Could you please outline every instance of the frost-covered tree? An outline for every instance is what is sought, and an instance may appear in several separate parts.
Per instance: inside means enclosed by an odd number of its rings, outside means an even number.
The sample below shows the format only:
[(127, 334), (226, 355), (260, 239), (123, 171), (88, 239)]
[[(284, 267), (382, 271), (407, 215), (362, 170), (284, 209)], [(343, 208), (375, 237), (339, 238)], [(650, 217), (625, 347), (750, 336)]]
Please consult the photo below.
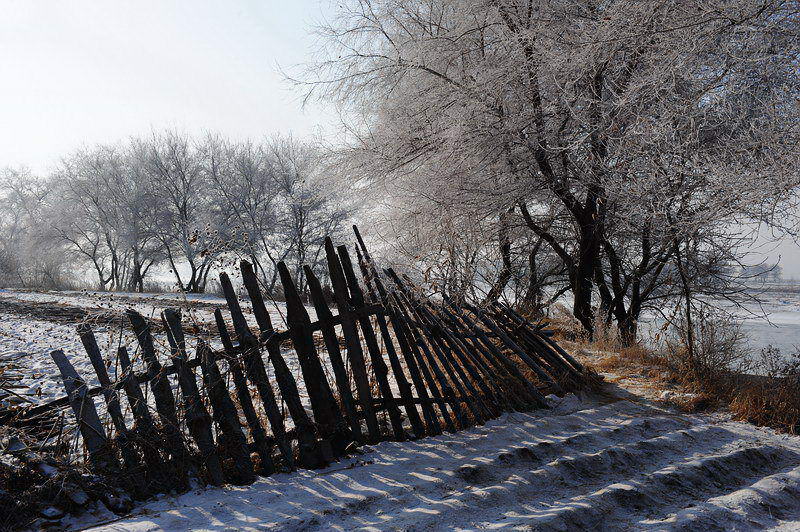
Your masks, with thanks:
[(798, 2), (741, 0), (686, 2), (479, 0), (357, 0), (343, 3), (337, 18), (320, 29), (328, 48), (303, 78), (311, 92), (341, 103), (349, 143), (338, 163), (347, 176), (383, 186), (415, 203), (409, 213), (451, 211), (452, 220), (443, 225), (457, 241), (465, 226), (464, 217), (475, 217), (526, 228), (558, 256), (568, 274), (574, 314), (589, 332), (596, 314), (592, 295), (598, 288), (619, 324), (635, 325), (649, 281), (658, 285), (667, 263), (683, 264), (688, 256), (700, 256), (714, 246), (704, 235), (719, 234), (720, 228), (736, 223), (774, 221), (775, 208), (783, 208), (800, 180), (798, 176)]

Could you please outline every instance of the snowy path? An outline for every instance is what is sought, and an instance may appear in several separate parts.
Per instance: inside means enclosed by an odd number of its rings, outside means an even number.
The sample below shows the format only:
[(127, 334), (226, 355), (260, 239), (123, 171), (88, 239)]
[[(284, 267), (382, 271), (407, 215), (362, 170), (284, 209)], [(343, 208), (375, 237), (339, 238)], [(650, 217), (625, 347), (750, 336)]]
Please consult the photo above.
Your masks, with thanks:
[[(412, 530), (522, 528), (538, 530), (654, 530), (675, 529), (704, 530), (797, 529), (800, 525), (800, 439), (713, 416), (680, 415), (642, 403), (621, 401), (605, 404), (582, 402), (571, 396), (564, 400), (555, 399), (552, 412), (508, 415), (477, 429), (408, 443), (384, 443), (322, 471), (307, 471), (262, 479), (250, 487), (200, 490), (175, 497), (166, 497), (138, 508), (134, 516), (107, 524), (99, 530), (250, 530), (268, 528), (287, 530), (324, 530), (335, 529)], [(109, 513), (83, 517), (74, 525), (88, 525), (92, 519), (113, 518)]]

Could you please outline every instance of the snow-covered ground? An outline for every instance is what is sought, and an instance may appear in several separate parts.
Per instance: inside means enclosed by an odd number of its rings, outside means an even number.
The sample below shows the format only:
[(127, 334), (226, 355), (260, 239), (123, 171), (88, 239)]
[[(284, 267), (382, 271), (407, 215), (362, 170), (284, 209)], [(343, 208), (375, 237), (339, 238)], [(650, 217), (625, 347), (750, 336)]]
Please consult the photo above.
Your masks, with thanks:
[(507, 414), (480, 427), (461, 432), (404, 443), (384, 442), (320, 471), (303, 471), (264, 478), (250, 486), (195, 490), (179, 496), (165, 496), (137, 508), (131, 515), (121, 520), (106, 510), (91, 512), (68, 523), (76, 528), (100, 522), (96, 530), (152, 531), (157, 530), (460, 530), (514, 528), (541, 530), (737, 530), (770, 529), (797, 530), (800, 526), (800, 439), (713, 416), (682, 415), (647, 404), (639, 399), (606, 402), (569, 396), (563, 399), (549, 397), (554, 409), (528, 414)]
[[(179, 496), (164, 496), (137, 507), (132, 514), (121, 520), (102, 506), (62, 524), (72, 528), (95, 526), (102, 530), (151, 530), (328, 529), (411, 530), (523, 528), (547, 530), (687, 529), (742, 530), (769, 528), (792, 530), (800, 529), (800, 439), (728, 420), (720, 415), (684, 415), (655, 405), (646, 400), (609, 385), (608, 394), (594, 397), (550, 397), (552, 410), (505, 415), (476, 429), (409, 442), (377, 444), (320, 471), (303, 471), (263, 478), (251, 486), (196, 490)], [(32, 293), (0, 291), (0, 338), (0, 359), (15, 359), (30, 391), (42, 390), (38, 402), (64, 393), (49, 356), (50, 349), (62, 347), (84, 377), (94, 375), (70, 320), (44, 318), (40, 306), (36, 319), (21, 313), (20, 306), (2, 307), (3, 302), (45, 304), (44, 316), (51, 305), (120, 311), (130, 306), (151, 317), (167, 306), (183, 306), (185, 316), (200, 323), (211, 321), (214, 307), (225, 305), (220, 298), (204, 296), (68, 293)], [(774, 297), (773, 322), (800, 328), (800, 293)], [(112, 353), (121, 332), (110, 326), (98, 326), (95, 331), (105, 353)], [(274, 305), (274, 322), (281, 325), (284, 308)]]
[[(90, 314), (106, 312), (119, 313), (128, 308), (133, 308), (145, 316), (157, 319), (163, 309), (169, 307), (181, 307), (184, 322), (202, 325), (214, 323), (214, 308), (221, 308), (228, 317), (224, 299), (213, 295), (155, 294), (85, 292), (30, 292), (14, 290), (0, 290), (0, 363), (13, 363), (16, 372), (21, 374), (24, 388), (16, 391), (22, 396), (35, 403), (52, 400), (64, 394), (59, 374), (49, 354), (53, 349), (62, 348), (79, 373), (92, 386), (97, 384), (96, 377), (76, 332), (77, 320), (73, 321), (56, 316), (48, 319), (48, 309), (75, 307), (89, 310)], [(136, 337), (126, 328), (109, 326), (99, 322), (94, 328), (95, 335), (104, 354), (112, 360), (120, 341), (130, 346), (135, 361)], [(267, 302), (274, 325), (280, 329), (284, 328), (285, 306), (282, 302)], [(242, 297), (241, 302), (247, 319), (253, 329), (258, 330), (247, 299)], [(166, 338), (159, 334), (154, 334), (156, 340), (161, 346), (166, 346)], [(212, 335), (205, 339), (216, 344), (217, 338)], [(30, 303), (38, 307), (25, 310), (25, 303)], [(296, 361), (286, 360), (293, 369), (297, 366)], [(308, 308), (311, 319), (315, 319), (314, 309)], [(4, 302), (15, 305), (13, 309), (3, 306)], [(112, 365), (110, 372), (113, 379), (116, 368)], [(189, 337), (189, 348), (193, 348), (194, 341)], [(160, 352), (166, 352), (166, 347), (161, 347)]]

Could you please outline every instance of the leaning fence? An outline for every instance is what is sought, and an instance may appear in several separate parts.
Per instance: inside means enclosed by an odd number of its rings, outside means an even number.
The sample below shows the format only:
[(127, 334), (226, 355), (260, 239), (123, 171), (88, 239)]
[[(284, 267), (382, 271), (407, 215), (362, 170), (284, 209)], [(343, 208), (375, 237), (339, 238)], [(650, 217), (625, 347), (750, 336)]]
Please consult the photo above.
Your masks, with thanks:
[[(100, 384), (90, 389), (61, 349), (51, 353), (61, 375), (67, 396), (24, 413), (22, 422), (34, 423), (57, 408), (71, 408), (92, 470), (101, 475), (117, 479), (134, 497), (143, 498), (158, 492), (188, 489), (190, 477), (215, 485), (229, 482), (243, 485), (276, 471), (322, 467), (364, 444), (388, 440), (400, 441), (462, 430), (509, 412), (547, 408), (544, 393), (572, 391), (585, 385), (587, 376), (583, 366), (558, 345), (540, 325), (533, 324), (507, 305), (495, 304), (481, 308), (443, 298), (430, 298), (408, 278), (390, 269), (379, 271), (356, 228), (356, 265), (345, 246), (335, 247), (329, 238), (324, 242), (331, 290), (326, 292), (310, 267), (303, 269), (307, 291), (317, 317), (312, 321), (294, 279), (284, 263), (277, 264), (286, 304), (286, 330), (276, 330), (252, 266), (243, 260), (240, 273), (258, 329), (252, 330), (228, 274), (219, 275), (228, 311), (215, 310), (216, 345), (199, 338), (190, 353), (179, 309), (164, 309), (160, 319), (167, 338), (167, 353), (160, 353), (153, 335), (153, 322), (131, 309), (125, 313), (138, 345), (119, 347), (116, 353), (102, 353), (90, 324), (78, 325), (78, 333)], [(300, 372), (293, 372), (286, 360), (289, 351), (297, 358)], [(108, 370), (113, 354), (120, 368), (113, 380)], [(135, 349), (134, 360), (143, 360), (144, 371), (136, 372), (129, 350)], [(102, 397), (106, 415), (100, 416), (93, 397)]]

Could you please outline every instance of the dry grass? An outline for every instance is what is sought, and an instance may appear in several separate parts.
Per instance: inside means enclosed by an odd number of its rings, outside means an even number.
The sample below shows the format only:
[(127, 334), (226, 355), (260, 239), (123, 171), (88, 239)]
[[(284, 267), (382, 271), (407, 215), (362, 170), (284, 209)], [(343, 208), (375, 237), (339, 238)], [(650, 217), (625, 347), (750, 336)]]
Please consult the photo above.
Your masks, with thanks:
[(565, 331), (558, 327), (554, 328), (561, 339), (575, 342), (578, 353), (598, 371), (617, 374), (622, 379), (630, 376), (647, 381), (647, 386), (655, 395), (668, 390), (681, 392), (667, 401), (688, 413), (715, 410), (728, 410), (734, 419), (774, 428), (791, 433), (800, 433), (800, 355), (789, 360), (777, 350), (764, 350), (755, 358), (747, 351), (745, 337), (733, 321), (711, 316), (700, 316), (695, 331), (695, 348), (691, 354), (685, 345), (686, 330), (678, 330), (674, 336), (677, 340), (663, 342), (659, 349), (649, 349), (641, 345), (624, 348), (620, 347), (613, 335), (602, 331), (594, 342), (588, 342), (575, 331)]

